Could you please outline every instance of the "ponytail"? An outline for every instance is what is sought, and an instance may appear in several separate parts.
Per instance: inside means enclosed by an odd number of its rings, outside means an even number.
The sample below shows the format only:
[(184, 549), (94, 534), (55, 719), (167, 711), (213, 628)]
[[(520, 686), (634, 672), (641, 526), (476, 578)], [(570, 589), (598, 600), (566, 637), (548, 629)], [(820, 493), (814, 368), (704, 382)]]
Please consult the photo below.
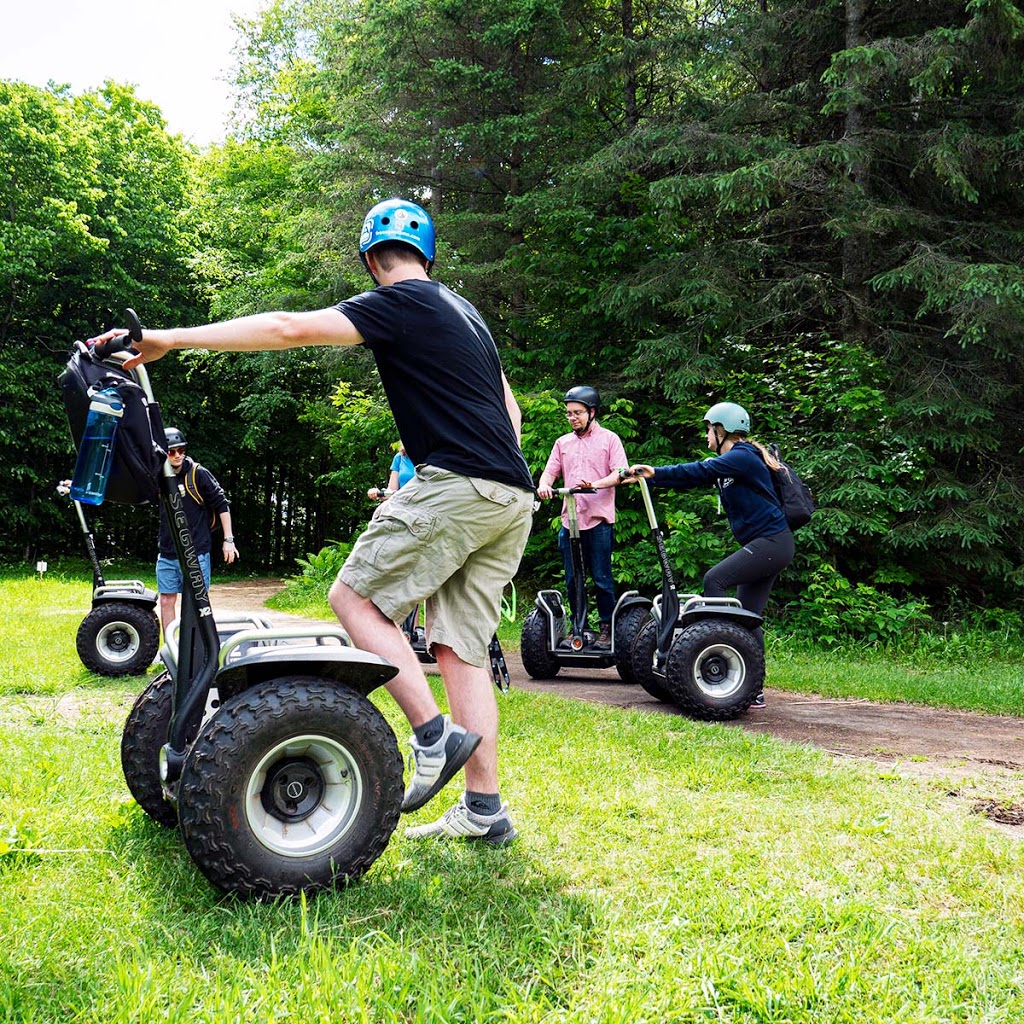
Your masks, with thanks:
[(761, 457), (770, 470), (777, 473), (782, 467), (782, 463), (772, 454), (770, 450), (760, 443), (750, 437), (737, 433), (727, 434), (723, 440), (731, 440), (735, 443), (741, 441), (751, 444), (759, 453)]
[(750, 438), (743, 438), (755, 447), (768, 468), (774, 472), (778, 472), (782, 468), (782, 464), (771, 451), (760, 443)]

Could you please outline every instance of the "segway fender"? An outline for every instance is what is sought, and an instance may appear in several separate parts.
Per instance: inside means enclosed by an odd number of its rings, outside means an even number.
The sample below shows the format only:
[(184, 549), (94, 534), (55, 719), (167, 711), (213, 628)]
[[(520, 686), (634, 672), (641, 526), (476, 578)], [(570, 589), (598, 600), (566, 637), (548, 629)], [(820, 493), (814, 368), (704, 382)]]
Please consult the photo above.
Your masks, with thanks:
[(314, 676), (335, 682), (365, 696), (398, 674), (398, 668), (382, 657), (351, 647), (324, 644), (308, 645), (283, 644), (271, 647), (256, 647), (220, 669), (215, 682), (220, 698), (224, 700), (257, 684), (291, 675)]
[(699, 621), (709, 619), (725, 619), (743, 628), (753, 631), (761, 627), (763, 621), (762, 617), (753, 612), (741, 607), (731, 606), (705, 606), (697, 605), (692, 608), (685, 607), (680, 616), (680, 624), (685, 627)]
[(635, 596), (625, 596), (619, 600), (615, 608), (614, 617), (617, 617), (629, 609), (640, 606), (650, 610), (653, 606), (653, 600), (637, 595)]

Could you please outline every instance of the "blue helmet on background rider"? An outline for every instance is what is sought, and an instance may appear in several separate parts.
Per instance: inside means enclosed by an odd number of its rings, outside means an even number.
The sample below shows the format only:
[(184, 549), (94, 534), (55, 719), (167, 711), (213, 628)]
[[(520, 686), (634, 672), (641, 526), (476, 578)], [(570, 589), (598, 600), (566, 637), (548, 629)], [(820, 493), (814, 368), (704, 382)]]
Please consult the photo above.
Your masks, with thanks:
[(428, 213), (420, 205), (398, 198), (392, 198), (378, 203), (368, 211), (363, 223), (359, 244), (360, 257), (369, 272), (366, 253), (374, 247), (384, 242), (399, 242), (410, 246), (426, 260), (426, 269), (428, 274), (435, 258), (436, 246), (436, 237), (433, 223)]

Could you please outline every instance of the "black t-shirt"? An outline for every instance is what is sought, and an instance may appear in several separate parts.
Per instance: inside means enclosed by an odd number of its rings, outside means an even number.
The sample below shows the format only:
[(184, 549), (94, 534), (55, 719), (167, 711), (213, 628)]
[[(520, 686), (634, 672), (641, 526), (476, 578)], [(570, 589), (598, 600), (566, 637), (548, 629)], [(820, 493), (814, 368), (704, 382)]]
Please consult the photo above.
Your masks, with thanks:
[(493, 338), (475, 307), (440, 283), (413, 279), (359, 294), (336, 306), (351, 320), (374, 356), (398, 430), (410, 459), (416, 464), (427, 464), (464, 475), (488, 479), (532, 490), (533, 482), (505, 405), (500, 361)]

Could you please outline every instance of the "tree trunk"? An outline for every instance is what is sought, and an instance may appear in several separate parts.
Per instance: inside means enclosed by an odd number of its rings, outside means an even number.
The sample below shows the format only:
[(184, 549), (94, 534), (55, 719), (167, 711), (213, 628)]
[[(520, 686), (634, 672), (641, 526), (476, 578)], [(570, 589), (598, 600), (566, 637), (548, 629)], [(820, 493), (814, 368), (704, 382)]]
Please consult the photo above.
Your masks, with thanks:
[[(843, 320), (844, 339), (850, 343), (863, 340), (868, 324), (868, 299), (869, 253), (868, 236), (861, 226), (857, 211), (862, 208), (862, 201), (866, 196), (869, 183), (868, 162), (863, 153), (865, 143), (863, 106), (858, 102), (851, 102), (847, 110), (844, 128), (844, 139), (851, 152), (851, 162), (846, 194), (848, 228), (843, 242), (842, 263), (843, 286), (846, 299)], [(864, 19), (868, 0), (845, 0), (845, 47), (849, 50), (864, 45)], [(856, 88), (856, 82), (848, 81), (851, 91)]]

